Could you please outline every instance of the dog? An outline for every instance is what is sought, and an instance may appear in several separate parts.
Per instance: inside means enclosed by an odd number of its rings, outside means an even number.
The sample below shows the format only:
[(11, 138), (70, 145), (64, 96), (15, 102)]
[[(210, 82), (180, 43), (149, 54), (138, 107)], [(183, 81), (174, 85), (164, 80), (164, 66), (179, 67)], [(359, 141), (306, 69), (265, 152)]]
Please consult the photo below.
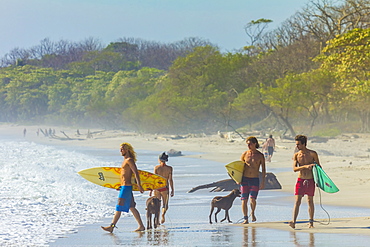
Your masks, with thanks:
[(152, 213), (154, 216), (154, 228), (158, 228), (156, 227), (160, 224), (159, 221), (160, 209), (161, 201), (160, 199), (154, 196), (151, 197), (146, 200), (146, 206), (147, 214), (146, 212), (147, 222), (147, 229), (152, 229)]
[(229, 223), (233, 222), (229, 219), (229, 214), (228, 212), (230, 208), (231, 208), (236, 197), (240, 197), (241, 192), (237, 189), (233, 189), (229, 195), (223, 197), (221, 196), (214, 197), (211, 202), (211, 211), (209, 217), (209, 221), (211, 225), (212, 223), (211, 217), (215, 206), (217, 209), (217, 210), (215, 214), (215, 221), (217, 224), (217, 215), (223, 208), (225, 211), (225, 218), (220, 221), (222, 222), (227, 219)]

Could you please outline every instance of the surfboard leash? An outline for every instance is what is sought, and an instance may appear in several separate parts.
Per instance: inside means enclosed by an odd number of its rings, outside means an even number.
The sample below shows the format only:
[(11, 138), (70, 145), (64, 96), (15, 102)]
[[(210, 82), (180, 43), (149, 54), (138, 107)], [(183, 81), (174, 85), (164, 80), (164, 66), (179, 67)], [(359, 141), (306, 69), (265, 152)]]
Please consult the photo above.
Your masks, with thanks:
[(319, 193), (320, 201), (319, 199), (320, 203), (320, 206), (327, 215), (328, 217), (328, 222), (326, 223), (322, 223), (324, 222), (316, 221), (323, 225), (329, 225), (330, 223), (330, 216), (327, 210), (325, 210), (322, 204), (322, 199), (321, 192), (320, 188), (317, 187), (318, 191), (319, 189)]

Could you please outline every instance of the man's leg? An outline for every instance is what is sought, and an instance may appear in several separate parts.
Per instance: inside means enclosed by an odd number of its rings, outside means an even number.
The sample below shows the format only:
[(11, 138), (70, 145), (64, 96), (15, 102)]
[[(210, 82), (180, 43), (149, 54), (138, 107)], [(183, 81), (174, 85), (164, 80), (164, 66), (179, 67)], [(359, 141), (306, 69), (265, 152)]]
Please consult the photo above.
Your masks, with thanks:
[(256, 220), (255, 214), (256, 204), (256, 199), (252, 197), (250, 198), (251, 212), (252, 222), (255, 222)]
[[(117, 223), (121, 216), (121, 211), (116, 211), (112, 221), (111, 225), (107, 227), (103, 227), (103, 226), (101, 227), (102, 229), (111, 233), (112, 233)], [(118, 204), (119, 206), (123, 206), (125, 201), (126, 200), (122, 198), (118, 198)]]
[(165, 214), (168, 209), (168, 202), (169, 198), (169, 194), (168, 192), (170, 191), (163, 191), (165, 192), (160, 192), (161, 194), (162, 199), (162, 203), (163, 207), (162, 208), (161, 223), (162, 225), (165, 221)]
[(289, 223), (290, 227), (295, 228), (296, 220), (299, 212), (299, 208), (301, 204), (301, 201), (303, 196), (301, 195), (296, 195), (295, 200), (295, 202), (293, 212), (293, 220), (290, 222)]
[(144, 226), (139, 213), (137, 209), (134, 207), (130, 207), (130, 210), (135, 218), (139, 226), (135, 231), (143, 231), (145, 230), (145, 226)]
[(308, 200), (307, 198), (308, 204), (309, 220), (310, 221), (309, 224), (309, 228), (313, 228), (314, 226), (313, 227), (314, 211), (314, 201), (313, 196), (308, 196)]
[(248, 220), (248, 197), (244, 199), (244, 201), (243, 199), (241, 204), (242, 206), (242, 212), (244, 216), (244, 220), (243, 224), (247, 224), (249, 223)]

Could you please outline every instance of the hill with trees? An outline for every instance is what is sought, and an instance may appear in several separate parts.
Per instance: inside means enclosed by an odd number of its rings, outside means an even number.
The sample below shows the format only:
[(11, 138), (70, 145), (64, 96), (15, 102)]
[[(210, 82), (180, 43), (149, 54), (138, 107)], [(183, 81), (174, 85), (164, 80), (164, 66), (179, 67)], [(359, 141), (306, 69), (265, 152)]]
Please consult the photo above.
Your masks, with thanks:
[(341, 2), (324, 0), (310, 1), (310, 3), (274, 30), (266, 31), (271, 19), (261, 19), (245, 24), (245, 33), (249, 44), (238, 51), (222, 53), (216, 45), (199, 38), (189, 38), (178, 42), (167, 44), (132, 38), (123, 38), (104, 47), (97, 40), (90, 38), (78, 43), (63, 40), (56, 42), (45, 39), (30, 49), (13, 49), (1, 59), (0, 82), (0, 122), (44, 123), (58, 125), (77, 125), (163, 133), (209, 132), (220, 130), (275, 129), (294, 136), (297, 131), (311, 133), (317, 125), (340, 126), (343, 122), (358, 127), (354, 131), (369, 132), (370, 104), (369, 72), (370, 54), (370, 1), (360, 0), (346, 0)]

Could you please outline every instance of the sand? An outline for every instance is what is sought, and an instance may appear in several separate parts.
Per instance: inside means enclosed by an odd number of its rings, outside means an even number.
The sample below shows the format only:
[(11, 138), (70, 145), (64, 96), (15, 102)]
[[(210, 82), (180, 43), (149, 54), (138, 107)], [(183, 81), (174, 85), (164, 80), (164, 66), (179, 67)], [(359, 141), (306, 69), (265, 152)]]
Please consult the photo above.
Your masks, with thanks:
[[(0, 128), (0, 135), (11, 135), (23, 138), (23, 129), (27, 129), (25, 139), (39, 143), (57, 145), (71, 145), (92, 147), (97, 148), (118, 149), (121, 142), (129, 142), (137, 149), (159, 151), (166, 151), (173, 149), (180, 151), (196, 152), (201, 154), (193, 155), (193, 157), (226, 163), (239, 159), (242, 152), (247, 149), (245, 142), (235, 134), (222, 138), (218, 135), (194, 135), (180, 136), (141, 134), (116, 130), (107, 131), (100, 129), (79, 129), (80, 135), (77, 135), (77, 129), (68, 127), (52, 127), (55, 131), (57, 138), (44, 137), (41, 133), (37, 137), (36, 132), (38, 128), (49, 129), (49, 126), (30, 126), (10, 125), (2, 124)], [(329, 205), (370, 208), (370, 198), (367, 193), (370, 183), (370, 158), (370, 134), (356, 133), (350, 133), (330, 139), (326, 142), (314, 142), (309, 139), (307, 147), (318, 152), (320, 161), (324, 169), (340, 189), (339, 193), (331, 194), (323, 193), (323, 200)], [(309, 229), (306, 222), (298, 222), (296, 230), (292, 229), (284, 222), (254, 223), (253, 226), (294, 232), (299, 231), (315, 233), (338, 233), (370, 235), (370, 217), (364, 217), (350, 218), (343, 214), (343, 218), (332, 219), (330, 225), (316, 224), (314, 229)], [(282, 191), (292, 193), (297, 174), (292, 171), (292, 160), (295, 144), (294, 140), (275, 138), (277, 147), (271, 162), (266, 164), (268, 168), (285, 168), (285, 172), (275, 174), (282, 187)], [(92, 138), (87, 138), (88, 131), (92, 134)], [(262, 142), (266, 137), (257, 136)], [(62, 130), (70, 139), (61, 132)]]

